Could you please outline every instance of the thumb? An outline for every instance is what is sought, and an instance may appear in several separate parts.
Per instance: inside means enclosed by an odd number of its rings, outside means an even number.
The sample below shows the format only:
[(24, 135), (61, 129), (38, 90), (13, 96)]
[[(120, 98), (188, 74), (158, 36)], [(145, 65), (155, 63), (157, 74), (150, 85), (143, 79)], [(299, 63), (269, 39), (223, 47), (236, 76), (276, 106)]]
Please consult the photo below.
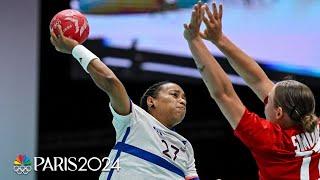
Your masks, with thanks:
[(62, 52), (56, 45), (55, 47), (56, 51), (61, 52)]
[(208, 40), (208, 38), (206, 34), (202, 32), (199, 32), (200, 37), (203, 39)]

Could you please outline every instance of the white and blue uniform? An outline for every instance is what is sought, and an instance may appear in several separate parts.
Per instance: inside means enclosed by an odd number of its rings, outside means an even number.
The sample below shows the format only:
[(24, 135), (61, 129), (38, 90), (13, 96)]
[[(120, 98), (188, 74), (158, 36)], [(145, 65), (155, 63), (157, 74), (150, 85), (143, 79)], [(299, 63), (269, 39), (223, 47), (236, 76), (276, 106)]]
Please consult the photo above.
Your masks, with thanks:
[(114, 118), (112, 122), (116, 132), (116, 144), (109, 155), (111, 165), (117, 158), (119, 161), (120, 170), (111, 170), (108, 172), (102, 172), (100, 176), (99, 180), (148, 180), (152, 179), (169, 180), (183, 180), (188, 179), (199, 180), (195, 166), (195, 162), (193, 148), (189, 141), (177, 133), (169, 129), (159, 122), (154, 117), (138, 106), (131, 102), (131, 113), (125, 116), (120, 115), (115, 112), (111, 105), (109, 105)]

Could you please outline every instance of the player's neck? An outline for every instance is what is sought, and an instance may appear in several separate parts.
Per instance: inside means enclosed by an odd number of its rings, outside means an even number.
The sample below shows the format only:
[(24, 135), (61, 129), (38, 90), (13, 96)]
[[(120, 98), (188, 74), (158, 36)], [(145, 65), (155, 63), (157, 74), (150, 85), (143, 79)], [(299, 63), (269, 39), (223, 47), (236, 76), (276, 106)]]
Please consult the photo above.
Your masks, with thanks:
[(296, 126), (298, 125), (289, 118), (290, 117), (284, 116), (285, 117), (281, 119), (276, 122), (276, 123), (280, 125), (281, 128), (286, 129)]
[(163, 125), (167, 127), (169, 129), (171, 129), (176, 125), (171, 123), (174, 121), (167, 119), (169, 118), (164, 117), (163, 114), (159, 113), (156, 113), (154, 112), (150, 114), (159, 122)]

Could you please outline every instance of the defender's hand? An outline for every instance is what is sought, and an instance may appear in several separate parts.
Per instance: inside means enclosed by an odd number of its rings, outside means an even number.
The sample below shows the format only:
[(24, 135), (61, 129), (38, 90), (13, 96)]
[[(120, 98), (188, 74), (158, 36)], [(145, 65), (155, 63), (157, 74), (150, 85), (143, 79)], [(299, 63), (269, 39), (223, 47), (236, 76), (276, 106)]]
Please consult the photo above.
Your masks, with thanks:
[(202, 35), (201, 33), (201, 36), (202, 38), (210, 41), (215, 44), (216, 44), (221, 40), (223, 36), (222, 27), (223, 5), (221, 3), (219, 6), (219, 11), (217, 8), (216, 2), (212, 4), (213, 13), (212, 14), (207, 4), (203, 5), (201, 8), (202, 10), (206, 12), (207, 17), (205, 17), (204, 15), (203, 20), (206, 26), (206, 29)]
[(204, 15), (204, 12), (202, 8), (200, 7), (202, 6), (201, 2), (199, 2), (195, 5), (194, 6), (191, 17), (190, 22), (189, 24), (184, 24), (184, 38), (188, 41), (189, 41), (193, 40), (197, 38), (201, 38), (200, 26)]

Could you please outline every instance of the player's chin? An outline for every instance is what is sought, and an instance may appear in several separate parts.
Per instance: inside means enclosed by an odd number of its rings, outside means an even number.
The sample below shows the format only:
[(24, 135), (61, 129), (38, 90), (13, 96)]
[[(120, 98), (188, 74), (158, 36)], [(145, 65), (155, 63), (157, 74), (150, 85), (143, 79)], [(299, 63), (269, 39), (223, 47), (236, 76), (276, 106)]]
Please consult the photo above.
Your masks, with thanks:
[(176, 114), (176, 118), (175, 118), (178, 123), (177, 124), (181, 123), (185, 117), (185, 112), (180, 112)]
[(180, 119), (176, 119), (174, 125), (173, 123), (173, 127), (179, 124), (183, 121), (183, 118), (178, 118)]

